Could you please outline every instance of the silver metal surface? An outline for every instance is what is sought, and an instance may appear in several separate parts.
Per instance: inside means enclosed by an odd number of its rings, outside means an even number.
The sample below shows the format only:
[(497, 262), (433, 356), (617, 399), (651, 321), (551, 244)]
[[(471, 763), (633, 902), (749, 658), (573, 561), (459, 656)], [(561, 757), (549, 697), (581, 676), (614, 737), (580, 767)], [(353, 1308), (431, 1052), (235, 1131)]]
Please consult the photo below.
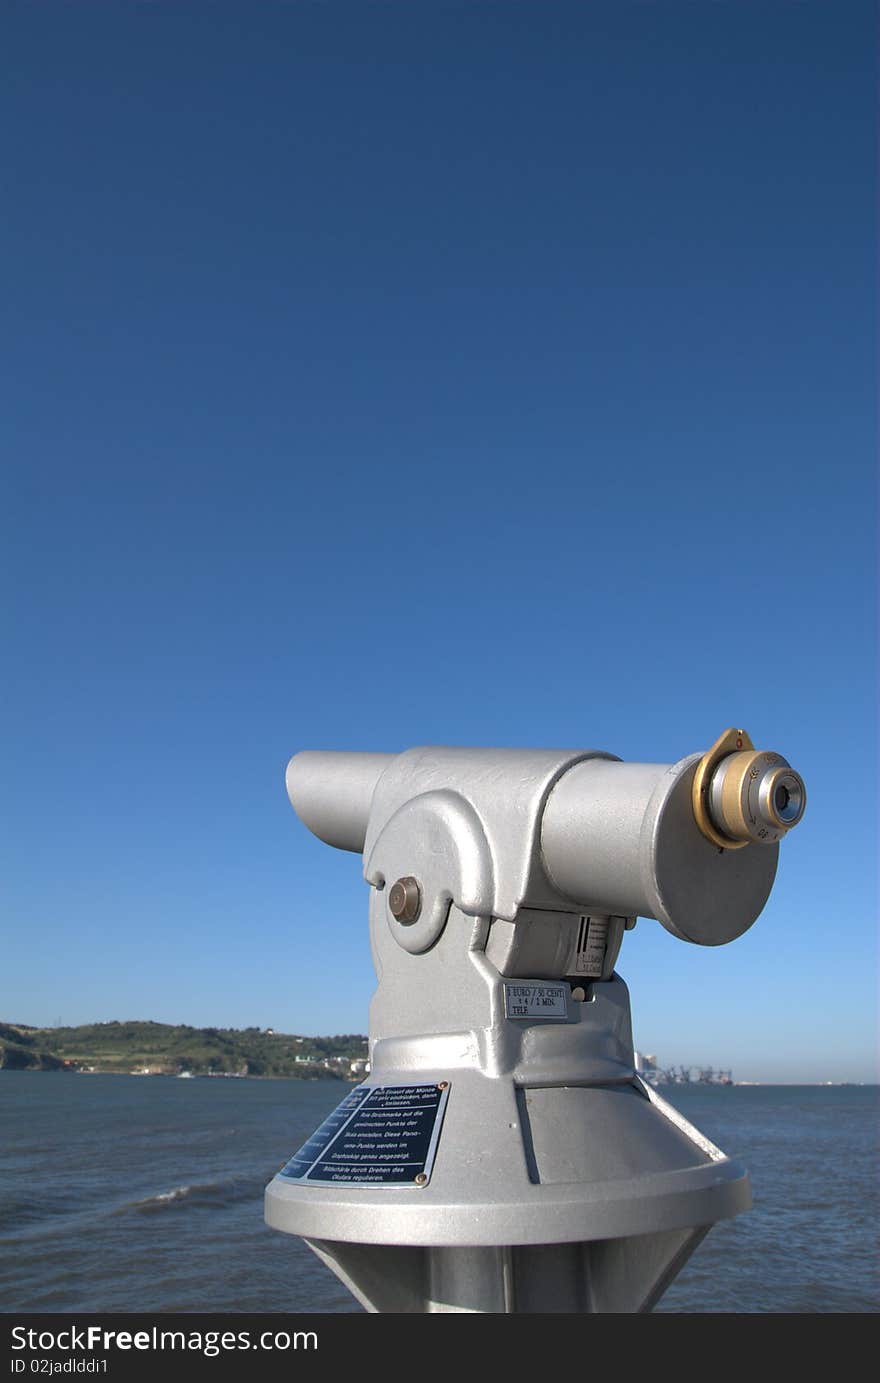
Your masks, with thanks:
[(546, 872), (561, 895), (597, 912), (656, 918), (678, 938), (705, 945), (720, 945), (736, 938), (754, 923), (769, 897), (777, 865), (777, 847), (723, 853), (702, 835), (694, 819), (691, 800), (692, 780), (699, 754), (670, 765), (629, 764), (595, 759), (572, 766), (554, 785), (543, 814), (541, 846)]
[(726, 835), (728, 832), (723, 805), (724, 786), (732, 757), (727, 755), (713, 772), (709, 782), (708, 800), (707, 804), (711, 821), (722, 835)]
[[(370, 897), (370, 940), (378, 984), (370, 1006), (370, 1083), (388, 1086), (434, 1081), (449, 1092), (428, 1184), (309, 1184), (277, 1176), (266, 1190), (267, 1223), (305, 1238), (369, 1310), (420, 1312), (648, 1311), (711, 1225), (749, 1207), (748, 1176), (641, 1082), (635, 1071), (628, 993), (614, 966), (625, 932), (639, 915), (655, 918), (680, 939), (717, 946), (750, 927), (767, 900), (776, 868), (777, 845), (719, 849), (697, 827), (693, 803), (697, 754), (672, 765), (627, 764), (599, 751), (429, 748), (394, 755), (304, 754), (287, 771), (291, 802), (311, 830), (344, 849), (362, 849)], [(777, 789), (787, 778), (768, 781), (761, 811), (789, 809)]]
[[(451, 1077), (449, 1099), (431, 1180), (427, 1187), (305, 1186), (276, 1176), (266, 1192), (267, 1223), (307, 1237), (366, 1245), (487, 1246), (585, 1242), (707, 1225), (741, 1212), (752, 1202), (743, 1167), (725, 1158), (679, 1116), (674, 1123), (644, 1092), (633, 1074), (631, 1045), (628, 1065), (607, 1059), (601, 1080), (590, 1082), (591, 1063), (581, 1062), (580, 1085), (571, 1085), (572, 1067), (563, 1075), (562, 1053), (583, 1044), (577, 1020), (570, 1026), (537, 1023), (508, 1045), (504, 1070), (481, 1069), (480, 1041), (470, 1054), (460, 1046), (457, 1065), (425, 1066), (426, 1059), (453, 1049), (417, 1039), (373, 1049), (381, 1064), (371, 1072), (370, 1082), (401, 1083), (416, 1069), (421, 1081)], [(554, 1039), (549, 1052), (528, 1041), (529, 1032)], [(627, 1032), (607, 1033), (613, 1044), (628, 1036), (628, 1007), (623, 1014)], [(390, 1058), (402, 1061), (394, 1070), (386, 1063)]]
[(364, 849), (364, 839), (374, 790), (381, 775), (396, 756), (385, 753), (330, 751), (302, 751), (290, 760), (286, 773), (286, 786), (289, 798), (301, 820), (322, 841), (338, 848), (359, 853)]
[[(559, 902), (558, 894), (549, 886), (541, 866), (539, 840), (543, 806), (557, 779), (576, 762), (596, 756), (610, 757), (594, 750), (530, 750), (425, 747), (398, 754), (377, 782), (369, 815), (364, 850), (366, 879), (376, 887), (405, 874), (415, 874), (423, 885), (423, 910), (430, 910), (433, 900), (421, 860), (430, 855), (436, 886), (467, 913), (513, 919), (523, 904), (541, 905), (545, 901)], [(389, 853), (402, 862), (393, 869), (387, 858)], [(403, 820), (401, 813), (414, 813)]]

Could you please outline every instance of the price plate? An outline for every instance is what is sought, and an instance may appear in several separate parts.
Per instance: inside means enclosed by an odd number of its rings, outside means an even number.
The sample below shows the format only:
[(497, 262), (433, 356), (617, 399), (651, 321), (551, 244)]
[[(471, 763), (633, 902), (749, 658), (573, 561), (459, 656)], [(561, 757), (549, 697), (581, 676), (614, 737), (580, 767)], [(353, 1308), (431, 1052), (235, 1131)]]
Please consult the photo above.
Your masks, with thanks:
[(519, 1019), (524, 1018), (567, 1019), (570, 990), (568, 984), (537, 980), (504, 983), (506, 1017)]

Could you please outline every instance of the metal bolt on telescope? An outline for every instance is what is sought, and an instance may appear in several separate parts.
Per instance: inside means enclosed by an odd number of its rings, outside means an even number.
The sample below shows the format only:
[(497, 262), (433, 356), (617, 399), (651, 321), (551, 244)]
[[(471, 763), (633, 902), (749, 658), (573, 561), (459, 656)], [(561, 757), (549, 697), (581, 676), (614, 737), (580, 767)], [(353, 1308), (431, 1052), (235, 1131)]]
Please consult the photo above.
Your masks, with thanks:
[(656, 919), (678, 938), (706, 946), (730, 942), (751, 927), (768, 899), (776, 871), (779, 841), (803, 816), (806, 794), (802, 779), (779, 754), (756, 750), (743, 730), (729, 730), (707, 751), (668, 765), (625, 763), (604, 752), (422, 747), (395, 754), (302, 752), (287, 767), (287, 789), (297, 814), (320, 839), (363, 856), (370, 897), (371, 946), (379, 982), (370, 1006), (370, 1072), (271, 1182), (266, 1191), (266, 1222), (303, 1237), (370, 1312), (633, 1312), (650, 1310), (712, 1224), (750, 1207), (748, 1176), (643, 1082), (635, 1070), (628, 992), (614, 967), (623, 936), (639, 916)]

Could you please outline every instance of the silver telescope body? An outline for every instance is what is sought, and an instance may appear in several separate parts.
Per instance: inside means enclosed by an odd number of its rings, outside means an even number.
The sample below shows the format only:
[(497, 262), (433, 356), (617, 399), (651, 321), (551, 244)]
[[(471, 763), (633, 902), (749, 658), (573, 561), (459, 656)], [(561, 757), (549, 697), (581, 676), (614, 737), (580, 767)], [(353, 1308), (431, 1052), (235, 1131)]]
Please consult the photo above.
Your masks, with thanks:
[(642, 1312), (650, 1309), (712, 1224), (750, 1207), (749, 1176), (660, 1097), (639, 1069), (633, 1044), (628, 991), (615, 966), (625, 933), (641, 917), (654, 918), (680, 939), (714, 947), (738, 937), (758, 918), (774, 883), (780, 840), (803, 816), (806, 794), (801, 778), (779, 754), (755, 749), (744, 730), (729, 729), (708, 749), (671, 764), (626, 763), (603, 751), (423, 747), (396, 754), (304, 751), (290, 760), (286, 781), (290, 800), (305, 826), (333, 847), (362, 854), (369, 893), (370, 941), (378, 982), (370, 1007), (370, 1072), (266, 1187), (266, 1220), (277, 1229), (301, 1236), (371, 1312)]
[[(481, 822), (502, 849), (505, 837), (524, 824), (526, 793), (533, 820), (520, 845), (532, 855), (531, 886), (540, 902), (549, 891), (589, 912), (655, 918), (679, 938), (707, 946), (729, 942), (750, 927), (763, 909), (775, 879), (778, 841), (802, 818), (806, 797), (802, 780), (779, 755), (734, 748), (745, 732), (731, 732), (731, 747), (705, 775), (703, 822), (694, 803), (694, 777), (707, 756), (695, 754), (672, 765), (624, 763), (601, 751), (546, 751), (427, 748), (396, 754), (304, 750), (289, 762), (286, 779), (289, 798), (301, 820), (318, 838), (338, 848), (360, 853), (366, 848), (372, 808), (388, 811), (382, 798), (401, 799), (400, 780), (411, 786), (413, 796), (436, 787), (470, 797), (475, 783), (491, 806), (491, 820)], [(760, 849), (742, 849), (744, 843), (760, 844)]]

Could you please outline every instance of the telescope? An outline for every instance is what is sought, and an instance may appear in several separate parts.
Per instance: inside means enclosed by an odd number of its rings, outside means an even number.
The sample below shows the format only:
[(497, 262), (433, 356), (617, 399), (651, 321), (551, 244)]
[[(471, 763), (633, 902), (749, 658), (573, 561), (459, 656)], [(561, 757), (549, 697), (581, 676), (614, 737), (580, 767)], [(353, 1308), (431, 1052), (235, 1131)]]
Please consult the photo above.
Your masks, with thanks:
[(286, 778), (289, 799), (302, 822), (327, 845), (362, 854), (369, 892), (370, 940), (378, 982), (370, 1007), (370, 1071), (265, 1189), (265, 1218), (270, 1226), (302, 1237), (371, 1313), (621, 1313), (650, 1311), (711, 1226), (751, 1205), (748, 1175), (667, 1103), (636, 1072), (628, 991), (614, 967), (625, 935), (640, 917), (654, 919), (680, 940), (713, 947), (735, 940), (755, 922), (772, 891), (781, 839), (802, 819), (807, 798), (803, 780), (780, 754), (755, 749), (745, 730), (729, 729), (708, 749), (669, 764), (627, 763), (603, 751), (421, 747), (397, 754), (303, 751), (289, 762)]

